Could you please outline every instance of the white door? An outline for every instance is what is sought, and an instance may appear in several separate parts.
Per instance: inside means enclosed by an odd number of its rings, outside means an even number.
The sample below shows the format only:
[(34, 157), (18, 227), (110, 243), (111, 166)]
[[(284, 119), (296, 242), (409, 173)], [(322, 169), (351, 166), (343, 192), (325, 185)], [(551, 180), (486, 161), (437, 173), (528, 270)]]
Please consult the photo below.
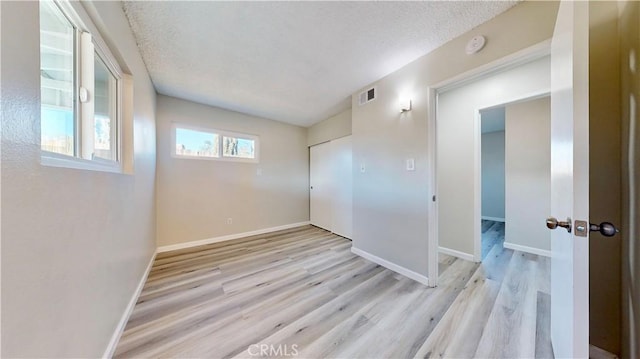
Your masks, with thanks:
[(589, 136), (588, 61), (589, 57), (588, 38), (588, 2), (561, 1), (552, 41), (551, 60), (551, 216), (562, 222), (570, 222), (571, 233), (561, 227), (552, 230), (551, 241), (552, 258), (551, 263), (551, 337), (555, 358), (588, 358), (589, 344), (589, 245), (588, 229), (583, 237), (579, 235), (575, 220), (589, 221)]
[(351, 135), (331, 141), (332, 152), (333, 182), (333, 214), (332, 231), (341, 236), (352, 239), (352, 179), (353, 175), (352, 162), (352, 146)]
[(310, 147), (310, 218), (311, 224), (328, 230), (332, 230), (332, 197), (331, 180), (332, 176), (331, 159), (331, 143), (327, 142)]

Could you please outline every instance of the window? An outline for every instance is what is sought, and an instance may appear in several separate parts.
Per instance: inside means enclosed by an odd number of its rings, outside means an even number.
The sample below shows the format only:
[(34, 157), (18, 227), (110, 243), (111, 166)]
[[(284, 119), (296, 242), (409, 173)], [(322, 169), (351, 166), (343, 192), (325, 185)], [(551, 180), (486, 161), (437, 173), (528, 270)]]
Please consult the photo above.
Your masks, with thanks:
[(255, 140), (253, 139), (234, 137), (227, 136), (223, 136), (223, 140), (224, 144), (223, 149), (223, 156), (227, 157), (236, 158), (240, 158), (251, 159), (255, 158)]
[(181, 128), (176, 128), (176, 154), (180, 156), (203, 157), (208, 157), (215, 158), (219, 157), (219, 135), (214, 133)]
[(190, 158), (211, 159), (246, 162), (258, 162), (257, 150), (258, 142), (257, 136), (210, 129), (195, 128), (190, 126), (180, 125), (175, 124), (173, 134), (173, 156), (180, 158)]
[(95, 30), (88, 17), (76, 11), (75, 4), (60, 0), (41, 0), (40, 5), (41, 144), (43, 152), (43, 163), (67, 167), (112, 170), (119, 170), (120, 154), (121, 88), (122, 72), (108, 49)]
[(76, 111), (75, 106), (75, 84), (76, 72), (74, 67), (75, 29), (55, 4), (49, 1), (42, 1), (40, 5), (41, 92), (41, 146), (43, 150), (71, 156), (75, 154)]

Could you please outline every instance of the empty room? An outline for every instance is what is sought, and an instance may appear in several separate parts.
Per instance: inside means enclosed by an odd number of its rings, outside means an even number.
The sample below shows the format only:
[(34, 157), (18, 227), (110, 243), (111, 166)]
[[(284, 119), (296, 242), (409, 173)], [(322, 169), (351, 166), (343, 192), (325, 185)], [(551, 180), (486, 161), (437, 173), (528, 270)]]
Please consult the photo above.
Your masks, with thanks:
[(0, 356), (8, 358), (427, 358), (640, 358), (640, 189), (640, 3), (635, 1), (417, 1), (413, 2), (333, 1), (39, 1), (0, 1)]

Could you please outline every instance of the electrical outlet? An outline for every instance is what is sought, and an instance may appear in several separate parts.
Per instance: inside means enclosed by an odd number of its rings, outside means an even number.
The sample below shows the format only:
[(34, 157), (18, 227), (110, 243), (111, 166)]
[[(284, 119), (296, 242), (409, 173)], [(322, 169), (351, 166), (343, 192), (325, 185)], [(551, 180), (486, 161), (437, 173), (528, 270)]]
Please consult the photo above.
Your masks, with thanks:
[(227, 224), (230, 225), (233, 223), (233, 219), (231, 218), (227, 218)]

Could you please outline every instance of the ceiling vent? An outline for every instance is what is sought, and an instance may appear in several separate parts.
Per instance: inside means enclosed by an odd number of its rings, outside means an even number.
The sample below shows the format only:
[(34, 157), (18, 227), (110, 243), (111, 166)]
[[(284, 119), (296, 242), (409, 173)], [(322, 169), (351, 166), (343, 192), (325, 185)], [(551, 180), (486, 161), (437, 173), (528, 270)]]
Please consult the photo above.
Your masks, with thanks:
[(359, 96), (359, 105), (363, 105), (374, 100), (376, 97), (376, 88), (374, 87), (360, 93)]

